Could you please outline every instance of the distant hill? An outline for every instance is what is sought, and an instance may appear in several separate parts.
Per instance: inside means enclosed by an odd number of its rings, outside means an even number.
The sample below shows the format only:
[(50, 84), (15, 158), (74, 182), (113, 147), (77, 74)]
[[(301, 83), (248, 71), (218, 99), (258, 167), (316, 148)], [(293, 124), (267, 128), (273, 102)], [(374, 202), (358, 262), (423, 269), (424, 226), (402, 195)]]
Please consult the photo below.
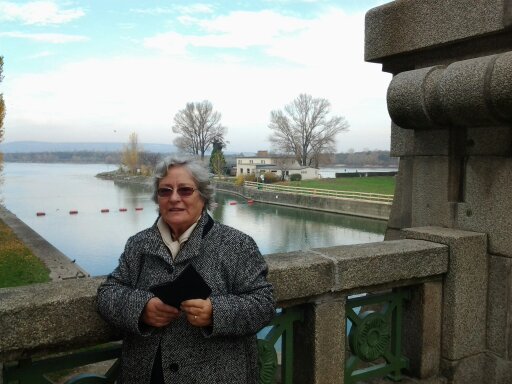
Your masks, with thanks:
[[(51, 142), (29, 141), (15, 141), (9, 142), (0, 143), (0, 152), (5, 154), (12, 153), (30, 153), (53, 152), (73, 152), (82, 151), (105, 152), (117, 152), (122, 151), (126, 143), (90, 142), (79, 142), (75, 143), (69, 142)], [(170, 144), (140, 143), (144, 151), (156, 153), (171, 153), (176, 151), (175, 146)]]

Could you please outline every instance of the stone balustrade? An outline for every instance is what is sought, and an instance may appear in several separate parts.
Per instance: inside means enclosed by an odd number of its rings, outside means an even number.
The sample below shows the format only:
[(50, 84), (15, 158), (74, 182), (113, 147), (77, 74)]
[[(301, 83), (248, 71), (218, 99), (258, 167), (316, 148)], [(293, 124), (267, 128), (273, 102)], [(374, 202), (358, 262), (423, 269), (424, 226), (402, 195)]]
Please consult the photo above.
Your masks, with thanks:
[[(270, 268), (269, 278), (275, 288), (275, 295), (280, 307), (285, 308), (299, 306), (304, 312), (304, 321), (296, 326), (294, 345), (294, 383), (344, 383), (343, 370), (346, 356), (345, 305), (347, 297), (352, 294), (378, 292), (400, 287), (410, 287), (412, 298), (407, 310), (404, 331), (407, 335), (404, 348), (411, 363), (412, 373), (419, 377), (436, 376), (439, 372), (441, 349), (441, 312), (450, 325), (446, 331), (457, 336), (459, 322), (464, 320), (464, 313), (474, 310), (472, 298), (463, 296), (471, 281), (460, 277), (457, 270), (450, 271), (450, 259), (457, 260), (480, 254), (485, 246), (482, 235), (453, 230), (449, 233), (431, 228), (404, 230), (405, 239), (366, 244), (314, 249), (266, 256)], [(85, 347), (120, 339), (120, 335), (103, 321), (95, 310), (96, 289), (104, 278), (96, 277), (5, 289), (0, 289), (0, 361), (7, 362)], [(443, 342), (449, 353), (466, 353), (453, 338)], [(451, 287), (443, 293), (449, 302), (442, 303), (442, 277), (454, 276), (446, 282)], [(449, 307), (457, 308), (456, 316)], [(437, 361), (431, 361), (433, 356), (438, 356)], [(412, 348), (406, 345), (425, 346)], [(460, 298), (468, 301), (459, 303)]]

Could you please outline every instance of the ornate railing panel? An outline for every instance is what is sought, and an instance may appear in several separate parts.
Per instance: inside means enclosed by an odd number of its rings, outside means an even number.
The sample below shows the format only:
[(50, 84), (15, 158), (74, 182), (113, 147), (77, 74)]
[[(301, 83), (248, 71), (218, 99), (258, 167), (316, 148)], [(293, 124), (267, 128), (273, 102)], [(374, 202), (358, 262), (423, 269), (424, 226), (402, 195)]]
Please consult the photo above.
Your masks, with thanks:
[[(401, 350), (402, 321), (403, 313), (403, 303), (409, 296), (409, 290), (400, 290), (395, 292), (358, 297), (348, 299), (346, 305), (346, 319), (351, 322), (351, 328), (348, 336), (351, 355), (346, 361), (345, 372), (345, 384), (352, 384), (365, 379), (388, 376), (392, 381), (399, 381), (401, 377), (401, 370), (408, 367), (408, 359), (402, 355)], [(380, 306), (380, 310), (364, 310), (368, 306)], [(362, 311), (355, 310), (362, 309)]]
[[(121, 343), (111, 343), (96, 348), (82, 351), (78, 351), (68, 354), (36, 360), (30, 359), (21, 360), (17, 362), (8, 363), (4, 366), (3, 373), (3, 380), (4, 384), (16, 383), (19, 384), (53, 384), (54, 382), (51, 378), (51, 373), (75, 368), (95, 363), (116, 359), (120, 356), (121, 350)], [(105, 375), (96, 374), (81, 374), (66, 381), (66, 384), (97, 384), (114, 383), (118, 373), (118, 364), (117, 360)]]
[[(3, 384), (15, 383), (20, 384), (55, 384), (52, 373), (84, 366), (90, 364), (102, 362), (119, 358), (121, 354), (121, 343), (112, 343), (87, 350), (79, 351), (68, 354), (36, 360), (27, 359), (5, 364), (3, 371)], [(291, 384), (293, 376), (293, 326), (295, 321), (302, 321), (303, 317), (302, 312), (297, 308), (289, 308), (278, 313), (269, 326), (270, 330), (264, 337), (258, 339), (260, 375), (260, 384), (272, 384), (276, 382), (275, 378), (278, 366), (278, 358), (275, 346), (280, 339), (281, 345), (281, 384)], [(107, 384), (114, 383), (119, 373), (119, 360), (116, 360), (110, 369), (104, 374), (79, 374), (67, 380), (65, 384)]]

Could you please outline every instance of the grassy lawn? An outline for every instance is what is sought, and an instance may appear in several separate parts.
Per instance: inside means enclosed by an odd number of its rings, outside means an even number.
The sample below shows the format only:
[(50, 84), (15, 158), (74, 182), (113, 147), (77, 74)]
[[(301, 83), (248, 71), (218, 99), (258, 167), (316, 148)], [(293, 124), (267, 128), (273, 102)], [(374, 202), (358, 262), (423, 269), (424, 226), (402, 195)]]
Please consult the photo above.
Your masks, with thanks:
[(282, 182), (279, 184), (282, 184), (299, 187), (336, 190), (386, 194), (394, 194), (395, 186), (395, 176), (370, 176), (368, 177), (356, 177), (334, 178), (311, 180), (306, 180), (298, 182)]
[(0, 220), (0, 288), (18, 286), (50, 281), (48, 269), (45, 266), (38, 258), (31, 253), (4, 222)]

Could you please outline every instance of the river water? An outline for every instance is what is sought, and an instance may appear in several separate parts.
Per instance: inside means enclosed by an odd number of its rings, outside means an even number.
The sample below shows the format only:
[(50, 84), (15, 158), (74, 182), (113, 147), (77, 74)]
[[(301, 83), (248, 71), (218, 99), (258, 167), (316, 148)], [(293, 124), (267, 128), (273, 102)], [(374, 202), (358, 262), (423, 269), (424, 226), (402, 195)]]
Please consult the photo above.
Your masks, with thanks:
[[(5, 163), (0, 191), (0, 202), (44, 238), (86, 270), (92, 275), (108, 274), (116, 265), (128, 237), (153, 224), (157, 217), (156, 205), (152, 202), (150, 194), (141, 187), (115, 185), (112, 181), (98, 179), (94, 176), (100, 172), (113, 170), (115, 166), (102, 164), (85, 165), (69, 164), (41, 164)], [(284, 252), (337, 245), (383, 241), (386, 223), (382, 221), (259, 203), (247, 204), (242, 198), (218, 192), (215, 199), (219, 206), (211, 213), (215, 219), (245, 232), (253, 237), (263, 254)], [(37, 216), (37, 212), (44, 212), (45, 216)], [(69, 213), (76, 210), (76, 214)]]

